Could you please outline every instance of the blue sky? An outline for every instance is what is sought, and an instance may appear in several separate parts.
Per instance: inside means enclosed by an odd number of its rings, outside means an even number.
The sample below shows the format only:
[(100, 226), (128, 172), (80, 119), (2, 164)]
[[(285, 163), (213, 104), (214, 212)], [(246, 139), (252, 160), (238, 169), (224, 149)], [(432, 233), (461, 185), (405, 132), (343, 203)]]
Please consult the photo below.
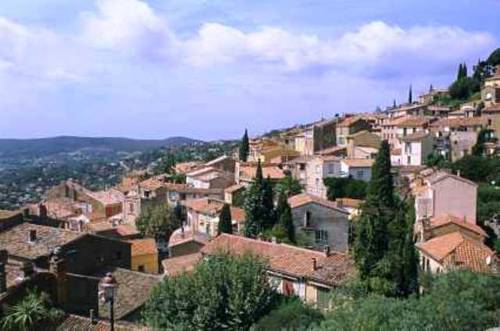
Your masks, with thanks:
[(372, 111), (377, 106), (391, 105), (393, 100), (405, 101), (409, 84), (413, 84), (414, 94), (427, 90), (429, 86), (446, 87), (455, 76), (457, 63), (465, 61), (471, 66), (500, 45), (500, 0), (469, 1), (461, 0), (421, 1), (250, 0), (3, 0), (0, 4), (0, 137), (28, 138), (60, 135), (123, 136), (142, 138), (157, 138), (180, 135), (203, 139), (238, 138), (246, 126), (252, 134), (332, 116), (336, 113)]

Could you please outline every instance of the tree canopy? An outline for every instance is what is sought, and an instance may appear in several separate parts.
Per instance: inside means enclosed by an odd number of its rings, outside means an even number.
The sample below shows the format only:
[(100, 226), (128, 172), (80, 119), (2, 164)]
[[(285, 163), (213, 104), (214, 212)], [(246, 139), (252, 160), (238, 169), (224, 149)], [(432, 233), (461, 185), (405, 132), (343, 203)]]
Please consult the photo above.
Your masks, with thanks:
[(211, 256), (199, 264), (191, 274), (183, 274), (176, 277), (167, 277), (157, 286), (153, 289), (150, 299), (147, 301), (143, 315), (147, 325), (155, 329), (180, 330), (248, 330), (250, 326), (270, 311), (272, 307), (276, 304), (277, 294), (271, 286), (265, 272), (265, 262), (251, 255), (237, 257), (221, 254), (215, 256)]
[(247, 162), (250, 150), (249, 149), (249, 141), (248, 132), (245, 128), (245, 130), (244, 134), (240, 143), (239, 150), (239, 159), (243, 162)]
[(168, 240), (173, 231), (181, 226), (181, 221), (166, 203), (151, 202), (142, 206), (140, 214), (136, 221), (136, 225), (138, 230), (142, 236), (158, 239)]
[(222, 208), (219, 217), (218, 228), (218, 232), (219, 234), (224, 233), (232, 234), (232, 224), (231, 220), (232, 218), (229, 204), (225, 203)]

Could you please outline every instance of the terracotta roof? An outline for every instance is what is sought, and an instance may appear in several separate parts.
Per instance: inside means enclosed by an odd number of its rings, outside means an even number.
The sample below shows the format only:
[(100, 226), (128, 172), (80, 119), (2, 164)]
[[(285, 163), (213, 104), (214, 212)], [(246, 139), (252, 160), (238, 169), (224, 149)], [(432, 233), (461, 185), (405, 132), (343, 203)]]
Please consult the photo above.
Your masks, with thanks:
[(316, 152), (316, 154), (321, 155), (337, 155), (341, 153), (346, 152), (347, 148), (344, 146), (332, 146), (334, 147), (327, 148)]
[(429, 255), (438, 262), (445, 264), (449, 264), (480, 272), (489, 271), (490, 268), (487, 264), (487, 258), (493, 256), (493, 251), (481, 242), (471, 239), (459, 231), (437, 237), (416, 245), (420, 250)]
[(224, 189), (224, 192), (229, 193), (233, 193), (245, 188), (245, 186), (240, 184), (236, 184), (231, 186), (230, 186)]
[(352, 117), (347, 117), (341, 120), (341, 122), (336, 125), (339, 127), (349, 127), (360, 121), (364, 119), (358, 116), (350, 116)]
[[(281, 179), (285, 177), (285, 175), (282, 170), (278, 167), (273, 165), (263, 165), (262, 167), (263, 177), (265, 178), (269, 177), (272, 179)], [(241, 165), (240, 168), (240, 176), (247, 179), (252, 179), (256, 176), (257, 165)]]
[(314, 203), (318, 204), (327, 208), (334, 209), (338, 211), (344, 213), (348, 214), (346, 211), (338, 207), (336, 203), (320, 197), (307, 193), (302, 193), (297, 195), (293, 196), (288, 199), (288, 202), (291, 208), (296, 208), (310, 203)]
[(190, 171), (191, 171), (197, 167), (200, 166), (201, 162), (195, 161), (191, 161), (189, 162), (177, 163), (174, 168), (176, 173), (184, 174)]
[(482, 113), (487, 113), (485, 114), (494, 113), (499, 113), (500, 111), (500, 104), (494, 104), (494, 105), (487, 107), (483, 109), (482, 108)]
[(483, 125), (484, 127), (487, 123), (487, 119), (483, 117), (469, 117), (465, 118), (444, 118), (437, 121), (431, 124), (432, 127), (448, 127), (455, 128), (473, 126), (478, 126)]
[(435, 229), (450, 224), (454, 224), (460, 227), (467, 229), (480, 235), (484, 237), (488, 237), (487, 236), (486, 232), (479, 226), (475, 224), (470, 223), (453, 215), (447, 214), (443, 214), (438, 216), (431, 219), (430, 222), (431, 229)]
[(402, 153), (402, 149), (400, 148), (391, 148), (391, 152), (390, 150), (391, 155), (395, 155), (395, 156), (403, 154)]
[[(50, 255), (55, 247), (65, 245), (86, 235), (87, 234), (48, 226), (38, 225), (30, 223), (23, 223), (0, 232), (0, 247), (7, 250), (10, 256), (11, 255), (32, 260), (42, 256), (46, 256)], [(30, 230), (36, 230), (36, 238), (37, 238), (35, 242), (28, 242)]]
[(104, 205), (119, 204), (123, 203), (118, 194), (110, 190), (107, 191), (89, 192), (87, 194), (94, 199), (98, 201)]
[(419, 141), (426, 138), (431, 134), (423, 130), (410, 134), (400, 138), (402, 139), (400, 140), (407, 142), (415, 141)]
[(429, 119), (425, 117), (417, 116), (404, 116), (395, 119), (384, 125), (392, 126), (405, 127), (422, 127), (427, 124), (429, 123)]
[(147, 255), (158, 254), (158, 248), (157, 248), (155, 239), (148, 238), (150, 239), (142, 239), (128, 240), (131, 244), (131, 255), (132, 257), (136, 256)]
[[(159, 276), (133, 271), (126, 269), (112, 267), (110, 268), (106, 268), (93, 276), (101, 278), (108, 272), (111, 272), (113, 276), (119, 284), (117, 292), (117, 296), (115, 302), (115, 319), (121, 319), (135, 311), (144, 304), (149, 297), (149, 295), (154, 286), (160, 282), (162, 278)], [(99, 316), (105, 318), (109, 317), (109, 305), (99, 302)]]
[(345, 159), (343, 159), (340, 161), (351, 167), (372, 167), (374, 160), (372, 159), (360, 159), (349, 158)]
[[(218, 200), (207, 198), (200, 198), (202, 199), (187, 200), (182, 203), (186, 208), (191, 209), (197, 212), (212, 216), (218, 216), (223, 207), (226, 202)], [(231, 216), (233, 220), (240, 222), (245, 222), (245, 213), (243, 209), (234, 206), (230, 206)]]
[(206, 234), (195, 232), (189, 227), (184, 227), (184, 234), (181, 228), (175, 230), (169, 239), (168, 246), (173, 247), (192, 241), (197, 242), (203, 245), (208, 242), (208, 237)]
[(162, 261), (162, 264), (166, 275), (171, 277), (176, 276), (183, 273), (192, 271), (201, 259), (202, 257), (200, 253), (192, 253), (194, 254), (189, 254), (176, 257), (169, 258)]
[(14, 217), (20, 214), (22, 213), (20, 211), (2, 210), (0, 208), (0, 220)]
[(345, 207), (355, 208), (359, 208), (360, 206), (364, 201), (364, 200), (349, 198), (337, 198), (335, 201), (336, 205), (340, 208)]
[[(354, 265), (352, 260), (347, 254), (336, 252), (331, 252), (328, 256), (321, 252), (310, 250), (288, 245), (274, 243), (226, 234), (222, 234), (215, 238), (202, 248), (202, 253), (210, 255), (220, 252), (225, 252), (235, 255), (241, 255), (247, 253), (254, 254), (262, 257), (267, 260), (269, 270), (290, 276), (300, 278), (304, 277), (329, 286), (333, 286), (341, 283), (352, 276), (354, 272)], [(313, 268), (313, 259), (316, 259), (316, 269)]]
[[(89, 318), (76, 315), (68, 315), (61, 321), (55, 330), (58, 331), (110, 331), (110, 324), (108, 321), (99, 319), (92, 322)], [(150, 328), (132, 323), (124, 321), (116, 321), (114, 326), (116, 331), (147, 331), (151, 330)]]

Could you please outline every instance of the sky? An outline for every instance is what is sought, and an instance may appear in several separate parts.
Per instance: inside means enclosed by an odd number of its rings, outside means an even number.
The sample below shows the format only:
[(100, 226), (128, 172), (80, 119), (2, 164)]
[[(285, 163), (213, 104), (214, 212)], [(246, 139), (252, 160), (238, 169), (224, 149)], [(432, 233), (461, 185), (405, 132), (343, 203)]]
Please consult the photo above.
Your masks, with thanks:
[(470, 69), (479, 58), (484, 59), (500, 45), (500, 0), (390, 0), (144, 0), (1, 0), (0, 5), (0, 138), (31, 138), (63, 135), (159, 138), (182, 136), (208, 140), (238, 138), (247, 127), (251, 135), (333, 116), (337, 113), (365, 112), (406, 100), (410, 83), (415, 95), (427, 91), (431, 83), (436, 88), (447, 87), (456, 75), (458, 63), (466, 62)]

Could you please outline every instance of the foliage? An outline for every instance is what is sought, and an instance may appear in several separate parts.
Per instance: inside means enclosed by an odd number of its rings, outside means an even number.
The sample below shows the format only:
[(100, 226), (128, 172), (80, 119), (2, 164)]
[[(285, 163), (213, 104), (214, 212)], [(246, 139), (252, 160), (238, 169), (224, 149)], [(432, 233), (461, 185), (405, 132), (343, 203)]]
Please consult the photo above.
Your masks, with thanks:
[(176, 164), (176, 160), (175, 157), (176, 156), (171, 153), (166, 153), (166, 155), (162, 156), (159, 160), (155, 162), (156, 166), (154, 167), (153, 171), (155, 175), (167, 173), (167, 174), (171, 174), (174, 172), (174, 168)]
[(485, 152), (485, 149), (484, 144), (489, 141), (492, 136), (493, 132), (493, 130), (489, 129), (482, 129), (479, 133), (478, 135), (476, 144), (472, 147), (472, 155), (479, 156), (483, 156)]
[(367, 183), (363, 181), (350, 178), (340, 178), (330, 177), (324, 179), (324, 183), (327, 188), (327, 196), (329, 200), (334, 200), (338, 198), (343, 198), (345, 197), (357, 199), (364, 199), (366, 195), (367, 189)]
[(500, 65), (500, 48), (498, 48), (490, 54), (486, 62), (490, 65), (493, 66)]
[(249, 143), (248, 132), (245, 128), (245, 132), (242, 138), (239, 148), (239, 159), (243, 162), (247, 162), (250, 150), (249, 149)]
[(232, 224), (231, 220), (232, 218), (229, 204), (225, 203), (222, 208), (219, 216), (218, 229), (218, 233), (225, 233), (232, 234)]
[(269, 207), (269, 199), (272, 198), (272, 189), (271, 185), (268, 181), (263, 179), (261, 163), (258, 160), (256, 175), (252, 183), (245, 193), (245, 200), (243, 206), (246, 216), (245, 226), (243, 231), (245, 236), (254, 238), (268, 228), (271, 228), (273, 223), (268, 220), (273, 207)]
[(413, 296), (406, 300), (370, 295), (346, 300), (345, 296), (341, 302), (336, 302), (337, 309), (332, 312), (318, 328), (312, 330), (455, 330), (483, 330), (496, 326), (500, 323), (500, 278), (493, 276), (473, 273), (466, 271), (452, 272), (438, 276), (431, 281), (431, 285), (422, 297)]
[(142, 236), (154, 238), (158, 240), (162, 239), (164, 240), (168, 240), (173, 231), (179, 227), (182, 221), (176, 217), (176, 213), (171, 210), (167, 203), (161, 203), (151, 202), (153, 203), (148, 203), (142, 206), (140, 214), (136, 221), (137, 228)]
[(263, 201), (264, 219), (263, 227), (266, 229), (273, 227), (276, 224), (277, 218), (274, 208), (274, 193), (273, 184), (269, 176), (268, 178), (263, 181), (262, 190)]
[(432, 153), (427, 156), (425, 161), (425, 165), (429, 167), (435, 167), (442, 168), (447, 166), (448, 165), (448, 161), (443, 155), (436, 153)]
[(459, 79), (452, 83), (449, 88), (449, 94), (453, 99), (464, 100), (468, 99), (471, 95), (478, 91), (480, 87), (479, 83), (474, 79), (470, 77), (466, 77)]
[(276, 331), (285, 330), (294, 330), (298, 331), (302, 330), (306, 330), (314, 325), (319, 324), (323, 319), (323, 315), (317, 310), (309, 306), (296, 297), (291, 297), (289, 298), (284, 298), (277, 308), (273, 309), (270, 313), (259, 320), (251, 329), (253, 331), (265, 331), (272, 330)]
[(500, 187), (486, 184), (480, 184), (478, 191), (478, 224), (484, 229), (488, 236), (485, 240), (485, 244), (491, 248), (495, 249), (498, 252), (500, 252), (500, 241), (494, 230), (486, 223), (491, 222), (500, 222)]
[(191, 274), (183, 274), (176, 277), (167, 278), (155, 288), (146, 304), (143, 316), (146, 323), (154, 329), (181, 330), (248, 330), (252, 324), (268, 313), (277, 300), (277, 294), (269, 284), (265, 271), (265, 262), (250, 255), (238, 257), (221, 254), (212, 256), (200, 263)]
[(285, 194), (288, 198), (289, 197), (299, 194), (303, 191), (303, 187), (298, 180), (293, 178), (289, 172), (287, 172), (284, 178), (279, 181), (278, 182), (275, 186), (275, 193), (278, 198), (281, 194)]
[(22, 299), (21, 301), (12, 306), (8, 307), (0, 324), (3, 330), (21, 331), (34, 330), (42, 323), (54, 321), (62, 317), (63, 312), (51, 306), (50, 300), (47, 294), (34, 290), (30, 290)]
[(295, 228), (293, 222), (292, 212), (289, 204), (288, 203), (287, 197), (284, 193), (279, 196), (276, 212), (278, 219), (278, 224), (274, 227), (279, 227), (285, 235), (287, 240), (292, 243), (295, 243), (296, 240), (295, 235)]
[(500, 157), (494, 157), (488, 158), (472, 155), (467, 155), (453, 163), (451, 167), (454, 172), (460, 171), (460, 175), (466, 178), (475, 182), (488, 182), (495, 181), (496, 183), (500, 183)]

